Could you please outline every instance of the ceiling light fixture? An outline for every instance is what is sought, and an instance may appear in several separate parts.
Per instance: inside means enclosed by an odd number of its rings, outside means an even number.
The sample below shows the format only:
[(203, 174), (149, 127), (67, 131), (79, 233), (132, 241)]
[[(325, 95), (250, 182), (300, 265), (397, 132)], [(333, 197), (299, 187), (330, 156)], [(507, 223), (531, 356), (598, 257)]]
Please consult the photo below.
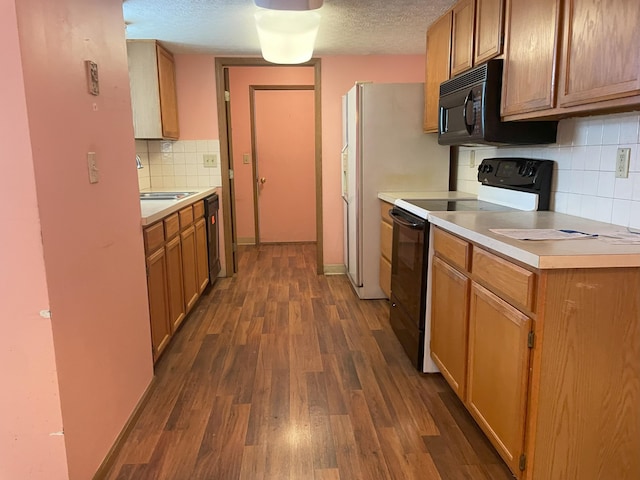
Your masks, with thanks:
[(263, 58), (270, 62), (280, 64), (297, 64), (306, 62), (311, 58), (320, 22), (320, 14), (315, 11), (322, 6), (324, 0), (254, 0), (256, 5), (261, 8), (255, 13), (256, 26)]

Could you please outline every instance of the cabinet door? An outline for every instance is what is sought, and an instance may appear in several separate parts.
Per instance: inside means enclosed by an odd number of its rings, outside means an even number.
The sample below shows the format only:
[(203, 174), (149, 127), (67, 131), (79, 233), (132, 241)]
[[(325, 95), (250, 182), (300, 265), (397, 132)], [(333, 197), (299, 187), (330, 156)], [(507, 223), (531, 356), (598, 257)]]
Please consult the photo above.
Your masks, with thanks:
[(159, 84), (160, 108), (161, 112), (162, 132), (164, 138), (179, 139), (179, 131), (177, 101), (175, 75), (175, 68), (173, 56), (169, 52), (159, 45), (157, 45), (158, 80)]
[(451, 27), (452, 17), (452, 13), (448, 12), (429, 27), (426, 37), (426, 62), (425, 85), (425, 99), (424, 122), (423, 128), (425, 132), (437, 132), (439, 120), (439, 94), (440, 84), (450, 78)]
[(451, 76), (454, 76), (471, 68), (473, 64), (473, 53), (475, 6), (475, 0), (460, 0), (453, 9), (452, 32), (451, 65)]
[(196, 249), (195, 227), (193, 225), (181, 232), (181, 245), (183, 268), (183, 282), (186, 311), (189, 312), (195, 303), (199, 295), (198, 281), (197, 276)]
[(161, 248), (147, 258), (147, 276), (150, 318), (152, 341), (152, 348), (154, 360), (156, 360), (165, 348), (170, 338), (170, 326), (167, 289), (167, 271), (165, 257), (165, 249)]
[[(380, 258), (379, 283), (382, 290), (388, 298), (390, 298), (391, 284), (391, 264), (392, 254), (393, 232), (392, 224), (388, 223), (383, 215), (380, 225), (380, 249), (381, 253)], [(387, 203), (386, 211), (391, 206)], [(382, 209), (384, 214), (385, 207), (383, 205)]]
[(194, 225), (195, 229), (197, 272), (197, 278), (198, 292), (202, 293), (209, 283), (208, 253), (206, 229), (206, 223), (204, 218), (200, 218)]
[(476, 0), (475, 23), (474, 46), (474, 65), (480, 64), (502, 53), (504, 22), (504, 0)]
[(555, 94), (554, 87), (556, 75), (555, 67), (558, 38), (560, 0), (507, 0), (506, 15), (506, 36), (502, 96), (502, 115), (511, 115), (547, 109), (555, 107)]
[(433, 261), (432, 276), (431, 343), (431, 356), (445, 378), (459, 397), (464, 400), (465, 396), (467, 364), (468, 322), (469, 289), (470, 281), (467, 277), (440, 259), (435, 257)]
[(176, 236), (175, 238), (168, 242), (165, 247), (166, 255), (168, 299), (170, 323), (172, 327), (172, 332), (175, 332), (185, 317), (185, 309), (183, 287), (182, 258), (181, 245), (180, 237)]
[(563, 37), (563, 64), (561, 68), (559, 87), (558, 100), (560, 106), (578, 105), (625, 97), (640, 94), (640, 29), (638, 23), (640, 16), (640, 2), (636, 0), (565, 0)]
[(528, 392), (528, 376), (530, 352), (528, 346), (528, 336), (531, 329), (531, 319), (476, 283), (472, 281), (470, 305), (468, 382), (467, 389), (467, 405), (470, 412), (513, 472), (518, 472), (519, 458), (524, 449), (524, 436), (527, 398)]

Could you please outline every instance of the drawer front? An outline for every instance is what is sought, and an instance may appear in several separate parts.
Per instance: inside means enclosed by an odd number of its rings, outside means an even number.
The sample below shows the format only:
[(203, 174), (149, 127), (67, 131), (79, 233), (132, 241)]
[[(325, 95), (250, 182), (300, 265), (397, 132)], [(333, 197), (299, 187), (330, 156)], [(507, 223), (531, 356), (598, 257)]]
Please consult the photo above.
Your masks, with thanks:
[(393, 205), (386, 202), (385, 201), (381, 201), (380, 203), (381, 207), (381, 215), (382, 221), (386, 222), (387, 223), (392, 224), (393, 222), (389, 214), (389, 210), (393, 209)]
[(519, 266), (481, 249), (476, 248), (473, 252), (472, 272), (475, 279), (487, 286), (500, 296), (503, 295), (507, 299), (515, 301), (533, 311), (536, 285), (536, 274)]
[(392, 257), (393, 230), (392, 226), (384, 222), (381, 222), (380, 231), (380, 241), (381, 255), (390, 261)]
[(192, 206), (189, 206), (179, 211), (180, 228), (181, 230), (193, 223), (194, 219), (194, 215)]
[(193, 204), (193, 213), (194, 219), (198, 219), (204, 216), (204, 201), (200, 201)]
[(165, 218), (164, 222), (164, 226), (165, 238), (168, 240), (175, 236), (180, 230), (179, 223), (179, 218), (178, 213), (175, 213)]
[(145, 251), (147, 255), (151, 253), (163, 245), (165, 240), (164, 233), (164, 226), (162, 221), (144, 229), (143, 234), (144, 239)]
[(434, 243), (434, 249), (441, 257), (446, 259), (451, 263), (461, 269), (467, 271), (469, 270), (469, 263), (471, 248), (471, 244), (470, 243), (444, 231), (437, 227), (434, 231), (434, 235), (433, 239)]

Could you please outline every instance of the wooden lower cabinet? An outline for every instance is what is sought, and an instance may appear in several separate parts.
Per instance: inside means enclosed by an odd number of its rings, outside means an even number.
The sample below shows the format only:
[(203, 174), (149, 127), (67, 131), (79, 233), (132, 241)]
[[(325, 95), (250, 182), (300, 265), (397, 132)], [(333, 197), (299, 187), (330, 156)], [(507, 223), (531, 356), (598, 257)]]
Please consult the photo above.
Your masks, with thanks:
[(434, 258), (432, 272), (432, 301), (431, 324), (431, 356), (445, 378), (459, 397), (464, 401), (466, 392), (468, 328), (469, 294), (470, 280), (462, 273), (438, 258)]
[(167, 345), (171, 335), (171, 328), (169, 316), (169, 311), (167, 287), (167, 269), (165, 259), (165, 249), (161, 248), (146, 258), (147, 270), (147, 278), (150, 314), (152, 349), (154, 360), (157, 359)]
[(195, 231), (194, 226), (190, 226), (182, 232), (180, 236), (181, 240), (182, 261), (183, 281), (185, 302), (187, 313), (192, 308), (199, 296), (199, 290), (197, 282), (196, 244)]
[(480, 285), (472, 281), (469, 316), (468, 369), (467, 398), (466, 403), (470, 412), (513, 472), (519, 471), (520, 457), (524, 451), (526, 410), (528, 395), (530, 352), (528, 345), (528, 340), (531, 329), (531, 319)]
[[(444, 377), (463, 400), (464, 404), (516, 477), (522, 480), (635, 480), (640, 478), (640, 297), (640, 267), (532, 269), (441, 230), (438, 242), (434, 241), (435, 258), (432, 263), (431, 355), (443, 372)], [(467, 266), (451, 266), (454, 247), (466, 245), (472, 260)], [(460, 305), (468, 304), (468, 340), (464, 348), (464, 317)], [(465, 280), (471, 284), (465, 291)]]
[[(521, 478), (521, 460), (525, 453), (530, 356), (529, 335), (532, 329), (532, 319), (505, 300), (505, 298), (533, 298), (536, 274), (474, 246), (468, 241), (437, 228), (434, 232), (434, 252), (431, 273), (431, 356), (450, 386), (459, 397), (515, 476)], [(513, 293), (513, 284), (519, 287), (514, 292), (523, 294), (518, 296)], [(487, 289), (476, 281), (486, 282)], [(486, 272), (494, 272), (493, 278)]]
[(544, 272), (540, 282), (544, 286), (539, 302), (545, 306), (544, 317), (536, 320), (536, 337), (533, 352), (531, 406), (528, 413), (530, 443), (525, 480), (569, 479), (594, 480), (612, 479), (632, 480), (640, 478), (640, 267), (555, 270)]
[(208, 251), (206, 225), (206, 219), (202, 218), (195, 223), (195, 243), (196, 251), (197, 273), (197, 282), (199, 293), (202, 293), (209, 283), (209, 272)]
[(380, 287), (389, 299), (391, 295), (391, 270), (393, 235), (393, 222), (389, 214), (389, 210), (393, 209), (393, 205), (384, 201), (380, 201), (381, 213), (380, 236), (380, 242), (379, 283)]
[(169, 313), (172, 330), (172, 333), (176, 331), (185, 317), (186, 316), (184, 298), (182, 264), (182, 257), (180, 236), (177, 236), (165, 244), (167, 271), (167, 279), (169, 306)]
[(208, 284), (208, 255), (205, 219), (202, 216), (205, 208), (196, 204), (196, 208), (186, 207), (145, 228), (143, 234), (146, 256), (153, 357), (155, 362), (180, 326)]

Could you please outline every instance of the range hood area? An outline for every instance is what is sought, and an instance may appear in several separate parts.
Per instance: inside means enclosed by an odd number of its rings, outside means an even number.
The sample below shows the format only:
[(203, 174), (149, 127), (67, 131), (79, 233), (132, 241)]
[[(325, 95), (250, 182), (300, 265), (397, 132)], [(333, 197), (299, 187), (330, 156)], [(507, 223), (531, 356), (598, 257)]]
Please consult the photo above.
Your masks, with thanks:
[(467, 146), (488, 145), (526, 145), (555, 143), (558, 121), (520, 121), (502, 122), (500, 115), (503, 60), (491, 60), (479, 66), (456, 76), (440, 84), (438, 142), (442, 145)]

